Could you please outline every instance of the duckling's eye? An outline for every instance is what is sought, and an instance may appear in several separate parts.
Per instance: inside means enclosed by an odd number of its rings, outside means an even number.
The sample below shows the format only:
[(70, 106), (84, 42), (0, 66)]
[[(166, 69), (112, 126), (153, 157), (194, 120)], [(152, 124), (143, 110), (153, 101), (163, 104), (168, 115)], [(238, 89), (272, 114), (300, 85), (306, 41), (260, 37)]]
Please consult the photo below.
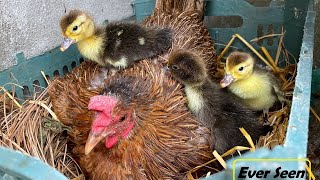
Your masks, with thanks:
[(178, 70), (179, 69), (178, 66), (174, 65), (171, 67), (173, 70)]
[(241, 67), (237, 70), (242, 71), (244, 70), (244, 67)]
[(75, 31), (77, 31), (78, 30), (78, 26), (74, 26), (72, 30)]

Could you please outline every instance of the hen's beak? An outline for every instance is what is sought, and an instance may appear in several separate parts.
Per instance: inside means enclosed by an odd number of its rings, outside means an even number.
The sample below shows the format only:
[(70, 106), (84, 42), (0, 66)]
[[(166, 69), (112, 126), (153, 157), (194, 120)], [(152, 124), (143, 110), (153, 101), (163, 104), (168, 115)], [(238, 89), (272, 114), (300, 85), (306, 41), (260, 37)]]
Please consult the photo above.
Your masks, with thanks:
[(60, 49), (62, 52), (69, 48), (71, 45), (75, 43), (75, 40), (68, 38), (64, 38), (64, 40), (62, 44), (61, 45)]
[(85, 145), (85, 155), (88, 155), (92, 150), (104, 137), (100, 134), (100, 135), (90, 132), (90, 133), (88, 137), (87, 141)]
[(95, 133), (91, 131), (86, 142), (85, 147), (85, 155), (88, 155), (97, 144), (104, 138), (112, 134), (114, 134), (114, 132), (103, 132), (103, 131), (100, 133)]
[(234, 80), (233, 76), (230, 74), (226, 74), (222, 80), (220, 81), (220, 85), (223, 89), (224, 88), (231, 84)]

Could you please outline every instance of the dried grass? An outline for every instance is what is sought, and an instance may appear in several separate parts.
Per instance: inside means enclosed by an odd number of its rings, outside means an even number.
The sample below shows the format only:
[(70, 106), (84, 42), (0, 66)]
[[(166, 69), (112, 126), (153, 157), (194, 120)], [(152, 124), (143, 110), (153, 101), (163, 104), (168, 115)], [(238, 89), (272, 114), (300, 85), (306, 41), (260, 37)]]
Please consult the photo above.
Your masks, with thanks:
[(51, 103), (46, 90), (43, 91), (37, 98), (32, 101), (25, 101), (22, 105), (8, 92), (3, 87), (0, 93), (0, 121), (1, 125), (0, 138), (0, 145), (16, 150), (31, 156), (36, 157), (58, 170), (70, 179), (83, 177), (81, 169), (75, 161), (70, 155), (68, 151), (67, 138), (64, 132), (68, 130), (68, 128), (60, 123), (51, 109)]

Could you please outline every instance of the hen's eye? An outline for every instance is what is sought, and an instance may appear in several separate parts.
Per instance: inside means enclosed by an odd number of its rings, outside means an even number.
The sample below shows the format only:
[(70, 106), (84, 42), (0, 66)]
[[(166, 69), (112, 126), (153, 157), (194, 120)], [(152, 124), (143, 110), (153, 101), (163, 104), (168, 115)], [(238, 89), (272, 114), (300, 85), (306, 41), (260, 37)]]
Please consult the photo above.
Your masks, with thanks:
[(179, 69), (178, 66), (174, 65), (172, 67), (173, 70), (178, 70)]
[(244, 67), (241, 67), (237, 70), (242, 71), (244, 70)]
[(77, 31), (78, 30), (78, 26), (74, 26), (72, 30), (75, 31)]

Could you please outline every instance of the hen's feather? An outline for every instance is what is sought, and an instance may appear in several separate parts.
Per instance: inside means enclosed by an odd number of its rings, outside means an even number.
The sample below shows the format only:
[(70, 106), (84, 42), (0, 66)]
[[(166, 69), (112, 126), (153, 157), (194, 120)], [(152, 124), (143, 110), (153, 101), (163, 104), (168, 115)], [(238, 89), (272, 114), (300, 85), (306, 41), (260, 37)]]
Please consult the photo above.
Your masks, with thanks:
[[(83, 148), (86, 137), (90, 130), (90, 123), (93, 119), (93, 113), (87, 110), (87, 103), (81, 103), (81, 101), (89, 101), (89, 97), (96, 95), (97, 91), (90, 92), (86, 90), (86, 83), (80, 83), (85, 77), (76, 75), (78, 69), (88, 69), (93, 67), (92, 63), (86, 62), (76, 69), (74, 74), (68, 76), (78, 85), (76, 85), (66, 82), (63, 89), (58, 84), (62, 85), (57, 79), (54, 83), (56, 92), (61, 92), (58, 94), (54, 94), (51, 88), (50, 93), (52, 98), (54, 109), (62, 122), (72, 127), (71, 138), (76, 145), (74, 149), (74, 153), (80, 160), (81, 167), (85, 167), (85, 170), (95, 179), (111, 179), (112, 177), (140, 179), (146, 178), (150, 179), (181, 178), (185, 177), (186, 172), (194, 167), (206, 162), (212, 158), (210, 146), (210, 131), (194, 118), (188, 111), (186, 105), (186, 100), (183, 96), (182, 87), (175, 81), (166, 76), (159, 66), (146, 62), (142, 62), (137, 64), (132, 68), (125, 70), (120, 74), (109, 78), (106, 82), (107, 91), (110, 92), (121, 99), (124, 106), (133, 106), (138, 120), (134, 128), (129, 137), (120, 141), (117, 146), (109, 150), (105, 148), (103, 143), (99, 144), (88, 156), (84, 156), (84, 152)], [(75, 86), (79, 87), (78, 91), (74, 94), (65, 89), (71, 88), (75, 89)], [(61, 99), (68, 100), (65, 107), (60, 107)], [(57, 111), (65, 108), (68, 113)], [(127, 85), (127, 89), (122, 87)]]

